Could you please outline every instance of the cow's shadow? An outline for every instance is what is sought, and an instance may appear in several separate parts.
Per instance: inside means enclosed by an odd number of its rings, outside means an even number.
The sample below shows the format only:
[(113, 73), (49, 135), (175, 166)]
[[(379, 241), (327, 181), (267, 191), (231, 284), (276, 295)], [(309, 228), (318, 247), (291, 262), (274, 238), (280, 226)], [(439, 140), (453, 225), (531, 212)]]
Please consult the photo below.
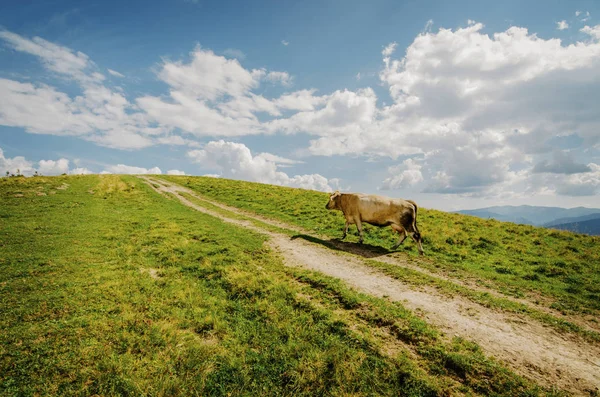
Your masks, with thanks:
[(361, 256), (367, 258), (374, 258), (396, 252), (396, 250), (390, 250), (383, 247), (364, 243), (362, 244), (350, 242), (345, 242), (338, 238), (326, 240), (304, 234), (298, 234), (291, 237), (292, 240), (300, 238), (310, 242), (320, 244), (328, 248), (336, 250), (343, 251)]

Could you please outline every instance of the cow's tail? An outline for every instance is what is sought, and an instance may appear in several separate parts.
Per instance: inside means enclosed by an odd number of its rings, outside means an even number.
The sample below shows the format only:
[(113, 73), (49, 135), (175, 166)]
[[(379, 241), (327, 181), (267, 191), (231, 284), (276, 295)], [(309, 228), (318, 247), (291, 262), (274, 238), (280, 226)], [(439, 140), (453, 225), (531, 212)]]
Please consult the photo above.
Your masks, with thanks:
[(413, 201), (412, 200), (408, 200), (408, 202), (412, 204), (414, 206), (415, 212), (413, 221), (411, 227), (412, 225), (413, 233), (412, 238), (414, 239), (418, 246), (419, 252), (420, 255), (424, 255), (424, 252), (422, 246), (422, 238), (420, 232), (418, 231), (417, 224), (417, 214), (418, 208), (417, 204)]
[(421, 240), (421, 236), (419, 230), (418, 232), (417, 223), (417, 216), (418, 208), (417, 204), (414, 201), (410, 200), (406, 200), (414, 206), (415, 210), (413, 221), (411, 226), (412, 226), (414, 233), (413, 235), (416, 240), (419, 241)]

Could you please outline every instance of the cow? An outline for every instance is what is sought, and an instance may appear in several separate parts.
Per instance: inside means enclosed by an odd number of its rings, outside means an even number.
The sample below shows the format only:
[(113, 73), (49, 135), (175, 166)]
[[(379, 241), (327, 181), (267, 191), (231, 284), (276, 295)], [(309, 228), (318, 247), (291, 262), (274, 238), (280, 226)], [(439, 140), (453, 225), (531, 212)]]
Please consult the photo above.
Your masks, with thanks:
[(417, 243), (420, 255), (424, 254), (422, 246), (422, 238), (417, 228), (417, 206), (414, 201), (401, 199), (394, 199), (382, 196), (350, 193), (341, 193), (337, 191), (329, 195), (329, 200), (326, 205), (326, 209), (331, 210), (338, 210), (342, 211), (346, 220), (342, 241), (346, 236), (350, 224), (356, 224), (360, 236), (359, 243), (363, 243), (363, 238), (362, 223), (365, 222), (378, 227), (391, 226), (392, 229), (400, 234), (399, 242), (391, 248), (397, 249), (404, 241), (409, 233), (413, 240)]

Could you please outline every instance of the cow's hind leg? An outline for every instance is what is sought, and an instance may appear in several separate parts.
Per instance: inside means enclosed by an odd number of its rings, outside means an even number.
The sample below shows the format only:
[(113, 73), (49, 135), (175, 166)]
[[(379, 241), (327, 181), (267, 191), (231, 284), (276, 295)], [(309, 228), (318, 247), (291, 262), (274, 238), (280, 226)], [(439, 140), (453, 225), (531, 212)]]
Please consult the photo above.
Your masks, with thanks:
[(355, 220), (356, 225), (359, 232), (359, 243), (362, 244), (363, 242), (363, 233), (362, 224), (360, 219), (356, 219), (358, 220)]
[(342, 240), (346, 238), (348, 229), (350, 224), (351, 223), (347, 220), (346, 219), (345, 227), (343, 233)]
[(393, 249), (397, 249), (404, 241), (407, 237), (407, 233), (405, 229), (402, 227), (398, 225), (391, 225), (392, 229), (398, 232), (400, 235), (398, 242), (391, 248)]

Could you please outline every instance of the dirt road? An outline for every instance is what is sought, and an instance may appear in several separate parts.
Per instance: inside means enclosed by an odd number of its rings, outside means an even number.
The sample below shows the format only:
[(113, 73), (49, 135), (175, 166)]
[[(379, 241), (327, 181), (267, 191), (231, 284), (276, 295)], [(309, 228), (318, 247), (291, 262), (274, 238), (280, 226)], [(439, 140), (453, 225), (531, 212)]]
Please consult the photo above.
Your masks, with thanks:
[[(149, 177), (141, 177), (159, 194), (173, 194), (185, 205), (225, 221), (268, 235), (270, 246), (281, 255), (285, 264), (289, 266), (299, 266), (320, 272), (343, 280), (349, 285), (362, 292), (400, 302), (409, 309), (420, 312), (428, 322), (437, 326), (449, 338), (457, 335), (477, 343), (487, 354), (495, 357), (517, 372), (543, 385), (563, 389), (575, 395), (589, 395), (600, 390), (600, 348), (572, 335), (560, 334), (528, 317), (505, 313), (490, 309), (459, 296), (450, 298), (440, 294), (433, 288), (421, 287), (417, 290), (366, 265), (360, 256), (341, 255), (319, 244), (315, 244), (303, 239), (297, 239), (262, 228), (247, 220), (235, 219), (191, 202), (179, 193), (187, 193), (199, 200), (225, 209), (235, 214), (241, 214), (239, 210), (208, 200), (181, 186)], [(288, 229), (304, 232), (295, 227), (244, 213), (245, 216)], [(397, 260), (399, 266), (406, 265)]]

